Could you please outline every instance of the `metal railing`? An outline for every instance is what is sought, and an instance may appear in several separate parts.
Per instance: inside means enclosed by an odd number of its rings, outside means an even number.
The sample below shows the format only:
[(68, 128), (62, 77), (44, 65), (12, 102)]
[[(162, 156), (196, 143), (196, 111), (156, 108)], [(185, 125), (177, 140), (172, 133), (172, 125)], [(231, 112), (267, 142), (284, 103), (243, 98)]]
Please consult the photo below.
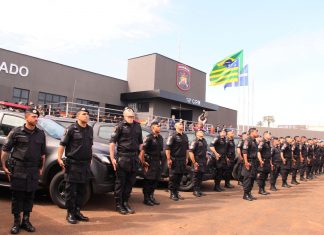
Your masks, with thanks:
[[(81, 107), (85, 107), (89, 110), (90, 120), (102, 122), (117, 123), (123, 120), (123, 110), (101, 107), (77, 103), (67, 102), (60, 103), (54, 103), (42, 105), (38, 105), (38, 109), (42, 115), (50, 115), (58, 117), (62, 117), (75, 118), (77, 112)], [(184, 124), (185, 131), (194, 131), (198, 129), (198, 122), (188, 120), (178, 119), (173, 119), (169, 117), (157, 116), (138, 112), (136, 115), (136, 120), (143, 126), (150, 126), (151, 122), (156, 119), (160, 121), (162, 129), (171, 130), (175, 130), (174, 126), (176, 122), (182, 120)], [(202, 128), (209, 133), (215, 133), (215, 129), (212, 124), (206, 123)]]

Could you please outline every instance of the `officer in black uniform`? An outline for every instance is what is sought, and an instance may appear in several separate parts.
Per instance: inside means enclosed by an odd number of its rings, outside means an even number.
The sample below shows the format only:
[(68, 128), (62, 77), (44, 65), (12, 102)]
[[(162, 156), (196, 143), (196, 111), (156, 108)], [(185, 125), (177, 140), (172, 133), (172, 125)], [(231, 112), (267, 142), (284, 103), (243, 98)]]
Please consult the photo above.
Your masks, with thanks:
[(265, 189), (266, 181), (271, 170), (271, 142), (270, 144), (271, 137), (271, 133), (267, 131), (266, 130), (263, 134), (263, 138), (260, 142), (258, 146), (258, 151), (259, 169), (259, 175), (257, 181), (258, 181), (259, 189), (259, 194), (264, 195), (266, 195), (271, 194), (265, 191)]
[(160, 133), (160, 129), (161, 125), (157, 120), (153, 120), (151, 124), (151, 134), (147, 135), (144, 141), (142, 149), (140, 153), (140, 157), (142, 165), (143, 165), (144, 173), (143, 191), (144, 197), (144, 204), (149, 206), (158, 205), (161, 204), (155, 199), (154, 194), (154, 190), (156, 189), (161, 176), (161, 172), (162, 166), (161, 167), (162, 159), (163, 143), (163, 139)]
[(306, 175), (306, 179), (308, 180), (312, 180), (314, 177), (312, 173), (314, 158), (314, 152), (313, 141), (312, 139), (308, 139), (307, 143), (308, 145), (308, 149), (307, 154), (308, 152), (307, 158)]
[(186, 171), (186, 165), (187, 167), (189, 153), (188, 152), (189, 148), (189, 144), (187, 134), (183, 133), (184, 127), (182, 121), (175, 124), (176, 131), (173, 134), (169, 136), (166, 145), (166, 155), (168, 163), (169, 171), (169, 181), (170, 199), (175, 200), (173, 201), (183, 200), (183, 197), (180, 196), (178, 192), (183, 175)]
[(208, 145), (204, 137), (204, 131), (200, 130), (196, 132), (196, 138), (191, 142), (189, 150), (189, 154), (194, 170), (194, 174), (193, 178), (194, 188), (193, 195), (197, 197), (200, 197), (205, 195), (201, 190), (201, 185), (203, 178), (203, 176), (206, 170), (207, 162), (207, 149)]
[(307, 166), (307, 165), (308, 147), (306, 143), (307, 142), (307, 138), (304, 136), (301, 137), (300, 154), (300, 159), (301, 157), (300, 163), (300, 167), (299, 171), (300, 175), (300, 181), (306, 181), (305, 174)]
[(292, 162), (292, 177), (291, 184), (297, 185), (300, 184), (297, 180), (297, 172), (300, 168), (301, 160), (300, 154), (301, 154), (300, 138), (299, 136), (295, 136), (294, 139), (294, 143), (292, 146), (293, 155)]
[(282, 182), (282, 187), (285, 187), (290, 188), (291, 186), (287, 183), (287, 179), (289, 174), (291, 170), (292, 162), (292, 155), (293, 155), (291, 143), (292, 143), (292, 140), (290, 136), (286, 136), (285, 139), (285, 143), (282, 145), (281, 150), (281, 158), (283, 163), (281, 168)]
[(224, 170), (225, 189), (226, 188), (234, 188), (233, 184), (232, 186), (230, 182), (230, 181), (232, 177), (233, 168), (234, 168), (236, 154), (235, 150), (234, 133), (234, 129), (226, 129), (227, 136), (226, 143), (227, 144), (226, 151), (226, 162)]
[[(135, 212), (128, 203), (133, 186), (136, 181), (136, 173), (139, 166), (139, 152), (142, 147), (143, 141), (142, 134), (142, 130), (140, 124), (134, 120), (135, 116), (135, 112), (130, 108), (126, 107), (123, 112), (124, 120), (118, 124), (110, 139), (110, 158), (114, 168), (116, 172), (115, 195), (116, 207), (116, 211), (123, 215), (128, 214), (134, 214)], [(115, 155), (115, 147), (117, 143), (117, 161)]]
[(313, 140), (314, 144), (314, 163), (313, 170), (315, 177), (318, 175), (319, 175), (319, 171), (321, 158), (320, 153), (320, 147), (318, 143), (318, 141), (315, 137)]
[(323, 141), (321, 142), (320, 143), (320, 161), (319, 174), (323, 174), (324, 157), (324, 141)]
[(248, 132), (250, 134), (244, 142), (243, 149), (244, 165), (242, 170), (243, 180), (243, 186), (244, 192), (243, 199), (250, 201), (258, 199), (253, 196), (251, 192), (253, 188), (253, 185), (257, 175), (257, 160), (258, 146), (256, 142), (256, 138), (259, 136), (258, 131), (256, 128), (250, 128)]
[(273, 191), (277, 191), (276, 184), (276, 182), (280, 172), (281, 172), (282, 163), (280, 145), (279, 140), (277, 137), (273, 137), (272, 145), (271, 150), (271, 162), (270, 160), (271, 165), (270, 182), (271, 185), (270, 190)]
[(227, 148), (226, 137), (226, 133), (225, 129), (220, 129), (219, 131), (219, 135), (214, 138), (210, 144), (210, 149), (213, 153), (216, 158), (216, 169), (214, 181), (215, 183), (214, 190), (218, 192), (220, 192), (225, 191), (223, 190), (225, 189), (221, 188), (220, 183), (224, 175), (224, 169), (226, 166), (226, 157), (227, 159), (226, 152)]
[[(58, 162), (59, 164), (65, 172), (66, 187), (65, 185), (67, 215), (66, 220), (71, 224), (75, 224), (79, 221), (89, 221), (89, 218), (83, 215), (80, 210), (84, 200), (84, 196), (91, 176), (90, 165), (92, 157), (93, 133), (92, 127), (87, 124), (89, 120), (89, 111), (82, 106), (78, 111), (76, 116), (77, 120), (74, 124), (70, 125), (66, 130), (64, 135), (61, 139), (60, 145), (58, 151)], [(65, 149), (66, 159), (63, 161), (62, 157)]]
[[(4, 171), (8, 176), (11, 184), (12, 196), (12, 213), (14, 216), (14, 223), (10, 233), (15, 234), (19, 233), (20, 228), (24, 229), (29, 232), (35, 232), (35, 227), (29, 222), (30, 213), (32, 210), (35, 191), (37, 190), (39, 177), (42, 174), (45, 160), (46, 148), (45, 132), (36, 127), (39, 115), (39, 112), (35, 109), (27, 109), (25, 115), (26, 122), (23, 126), (15, 128), (10, 132), (4, 145), (3, 145), (1, 158)], [(21, 222), (20, 212), (23, 212), (23, 218)], [(8, 168), (6, 164), (7, 159), (9, 163)], [(8, 160), (10, 152), (12, 154)]]
[(236, 150), (237, 150), (237, 156), (235, 160), (236, 162), (234, 166), (233, 173), (233, 177), (238, 180), (238, 185), (244, 186), (243, 185), (243, 178), (242, 174), (243, 160), (243, 146), (244, 142), (247, 137), (247, 133), (245, 132), (243, 132), (242, 135), (243, 136), (239, 139)]

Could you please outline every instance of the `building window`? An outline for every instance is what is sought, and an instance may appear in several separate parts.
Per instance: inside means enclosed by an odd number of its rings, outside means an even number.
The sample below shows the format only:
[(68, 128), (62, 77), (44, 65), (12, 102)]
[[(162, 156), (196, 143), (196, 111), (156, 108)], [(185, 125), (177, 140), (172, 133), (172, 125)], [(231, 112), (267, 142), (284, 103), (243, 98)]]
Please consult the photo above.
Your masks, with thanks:
[(39, 92), (38, 99), (38, 104), (48, 104), (59, 103), (66, 102), (67, 98), (66, 96), (57, 95), (43, 92)]
[(149, 102), (141, 102), (137, 103), (137, 111), (140, 112), (149, 112)]
[(86, 105), (92, 106), (99, 107), (99, 102), (87, 100), (77, 98), (76, 101), (76, 103)]
[(18, 88), (13, 88), (13, 101), (18, 103), (21, 102), (25, 104), (28, 104), (29, 96), (29, 90), (22, 89)]

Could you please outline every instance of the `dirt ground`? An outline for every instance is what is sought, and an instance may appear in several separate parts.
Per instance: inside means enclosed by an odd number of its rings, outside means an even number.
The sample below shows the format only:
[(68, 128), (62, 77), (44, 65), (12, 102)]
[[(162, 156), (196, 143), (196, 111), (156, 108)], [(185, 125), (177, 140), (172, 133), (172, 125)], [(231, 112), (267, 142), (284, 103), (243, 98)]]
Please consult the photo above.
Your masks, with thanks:
[[(90, 217), (90, 222), (83, 222), (72, 226), (65, 221), (66, 211), (52, 204), (47, 193), (37, 192), (34, 209), (31, 216), (31, 221), (37, 230), (36, 234), (152, 234), (156, 235), (165, 234), (242, 234), (305, 234), (324, 234), (324, 174), (311, 181), (304, 182), (289, 189), (281, 188), (281, 184), (277, 183), (279, 191), (273, 192), (267, 196), (257, 194), (257, 185), (254, 186), (254, 196), (258, 196), (258, 200), (251, 202), (242, 200), (242, 188), (235, 183), (235, 188), (219, 193), (212, 191), (213, 181), (204, 182), (203, 189), (208, 195), (204, 197), (195, 198), (190, 191), (180, 193), (186, 200), (175, 202), (171, 201), (165, 185), (159, 188), (156, 193), (156, 198), (161, 202), (160, 206), (149, 207), (142, 204), (143, 197), (140, 186), (134, 187), (130, 204), (136, 210), (136, 214), (123, 216), (114, 211), (114, 202), (112, 194), (93, 196), (83, 211), (85, 215)], [(0, 234), (7, 234), (12, 225), (12, 217), (10, 213), (10, 191), (5, 188), (0, 188)], [(25, 230), (19, 234), (28, 234)]]

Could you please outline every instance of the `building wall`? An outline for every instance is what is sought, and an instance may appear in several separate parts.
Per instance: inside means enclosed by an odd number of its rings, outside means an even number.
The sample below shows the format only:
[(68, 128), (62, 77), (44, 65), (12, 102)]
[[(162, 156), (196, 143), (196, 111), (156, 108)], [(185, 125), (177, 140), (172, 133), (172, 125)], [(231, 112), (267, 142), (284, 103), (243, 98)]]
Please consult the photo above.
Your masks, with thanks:
[(156, 56), (157, 55), (153, 54), (149, 56), (144, 56), (131, 59), (128, 60), (128, 68), (127, 72), (128, 86), (129, 92), (142, 91), (150, 90), (154, 90), (155, 75), (156, 57)]
[(9, 74), (3, 71), (0, 72), (0, 100), (5, 100), (12, 101), (12, 97), (13, 87), (21, 88), (30, 90), (29, 100), (37, 104), (38, 98), (38, 92), (43, 92), (66, 96), (68, 101), (72, 101), (74, 86), (76, 83), (74, 98), (79, 98), (99, 102), (101, 107), (107, 103), (111, 104), (122, 105), (120, 98), (120, 93), (127, 92), (128, 88), (127, 81), (121, 80), (106, 76), (86, 71), (63, 65), (24, 55), (9, 51), (0, 49), (0, 64), (4, 61), (8, 64), (11, 63), (28, 67), (29, 71), (29, 75), (25, 77)]
[(209, 111), (208, 114), (208, 123), (214, 124), (215, 128), (218, 124), (220, 127), (224, 125), (227, 127), (232, 126), (233, 128), (237, 128), (237, 112), (238, 111), (219, 106), (219, 110), (217, 111)]
[(157, 54), (156, 59), (155, 87), (155, 89), (159, 89), (166, 90), (170, 92), (181, 94), (187, 97), (193, 98), (205, 101), (206, 79), (206, 75), (205, 73), (191, 67), (189, 67), (191, 72), (191, 83), (190, 90), (186, 91), (183, 91), (178, 88), (176, 84), (177, 70), (177, 65), (179, 62), (170, 59), (161, 55)]

